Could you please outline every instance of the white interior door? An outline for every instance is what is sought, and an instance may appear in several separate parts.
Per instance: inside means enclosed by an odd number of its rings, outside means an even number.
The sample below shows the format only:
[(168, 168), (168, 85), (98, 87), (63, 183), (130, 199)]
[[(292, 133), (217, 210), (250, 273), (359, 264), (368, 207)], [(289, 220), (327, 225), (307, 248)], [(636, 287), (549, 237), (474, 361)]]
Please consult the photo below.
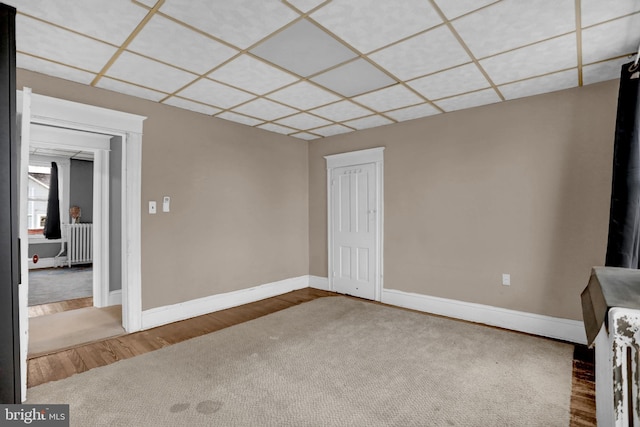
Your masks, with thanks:
[(27, 360), (29, 336), (28, 331), (28, 261), (28, 245), (27, 202), (28, 188), (27, 183), (29, 160), (29, 149), (31, 114), (31, 89), (25, 88), (23, 92), (18, 92), (18, 117), (20, 121), (20, 165), (19, 190), (20, 208), (19, 229), (21, 244), (20, 252), (21, 261), (21, 282), (19, 287), (20, 343), (21, 387), (22, 402), (26, 400), (27, 384)]
[(331, 185), (333, 237), (332, 259), (333, 275), (332, 280), (335, 292), (376, 300), (377, 270), (377, 258), (376, 254), (377, 240), (377, 222), (378, 208), (376, 185), (376, 167), (374, 163), (360, 165), (340, 167), (331, 169)]

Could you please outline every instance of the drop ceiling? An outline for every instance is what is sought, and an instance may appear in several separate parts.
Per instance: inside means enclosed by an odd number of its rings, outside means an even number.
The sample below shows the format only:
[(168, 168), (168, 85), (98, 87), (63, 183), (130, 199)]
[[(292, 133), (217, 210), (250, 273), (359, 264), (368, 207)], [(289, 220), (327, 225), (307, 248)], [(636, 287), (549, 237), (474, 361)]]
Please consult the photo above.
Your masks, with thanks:
[(17, 67), (113, 91), (306, 140), (311, 140), (492, 103), (596, 83), (618, 77), (621, 65), (630, 61), (640, 41), (640, 0), (405, 0), (399, 1), (357, 0), (3, 0), (17, 9)]

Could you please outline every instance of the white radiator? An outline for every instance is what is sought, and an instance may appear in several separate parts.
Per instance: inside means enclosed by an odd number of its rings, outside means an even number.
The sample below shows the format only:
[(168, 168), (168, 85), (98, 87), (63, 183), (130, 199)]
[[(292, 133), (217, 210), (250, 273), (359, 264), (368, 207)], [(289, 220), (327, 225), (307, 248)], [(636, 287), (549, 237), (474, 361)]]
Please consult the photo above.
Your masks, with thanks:
[(640, 410), (638, 389), (640, 381), (639, 376), (638, 362), (640, 342), (640, 310), (615, 307), (609, 310), (608, 317), (608, 331), (604, 324), (596, 339), (596, 404), (598, 425), (619, 427), (626, 426), (640, 426)]
[(81, 223), (79, 224), (65, 224), (63, 232), (63, 240), (66, 233), (67, 249), (67, 263), (69, 267), (73, 264), (87, 264), (92, 262), (93, 242), (92, 223)]

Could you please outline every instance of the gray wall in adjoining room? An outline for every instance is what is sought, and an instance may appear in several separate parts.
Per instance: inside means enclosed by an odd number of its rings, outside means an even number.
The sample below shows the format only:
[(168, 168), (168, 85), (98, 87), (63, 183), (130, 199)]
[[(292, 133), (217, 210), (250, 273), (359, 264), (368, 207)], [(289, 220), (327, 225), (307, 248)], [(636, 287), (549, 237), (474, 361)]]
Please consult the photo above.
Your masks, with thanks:
[(122, 164), (123, 146), (121, 137), (112, 137), (111, 142), (109, 164), (109, 219), (110, 223), (109, 230), (109, 273), (110, 291), (118, 290), (122, 288), (122, 214)]
[[(80, 223), (91, 223), (93, 211), (93, 161), (88, 161), (71, 159), (70, 174), (70, 192), (69, 207), (78, 205), (81, 209), (81, 214)], [(69, 216), (69, 223), (71, 223), (71, 219)]]

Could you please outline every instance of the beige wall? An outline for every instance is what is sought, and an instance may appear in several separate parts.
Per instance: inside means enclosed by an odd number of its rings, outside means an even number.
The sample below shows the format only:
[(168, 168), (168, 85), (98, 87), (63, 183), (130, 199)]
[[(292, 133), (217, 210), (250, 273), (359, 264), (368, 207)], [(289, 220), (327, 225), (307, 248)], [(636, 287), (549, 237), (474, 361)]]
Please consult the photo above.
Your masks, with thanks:
[[(310, 142), (309, 150), (310, 274), (327, 277), (326, 174), (324, 155), (380, 146), (385, 146), (384, 284), (386, 288), (495, 306), (570, 319), (581, 319), (580, 292), (586, 286), (591, 266), (603, 264), (605, 255), (611, 178), (611, 167), (618, 81), (610, 82), (461, 111)], [(511, 273), (511, 287), (501, 286), (501, 273)]]
[[(143, 310), (308, 274), (308, 142), (159, 104), (18, 69), (18, 88), (29, 87), (36, 93), (147, 116), (144, 126), (142, 165), (142, 286)], [(160, 207), (163, 195), (171, 195), (171, 213), (162, 213)], [(146, 214), (148, 200), (158, 200), (158, 215)]]

